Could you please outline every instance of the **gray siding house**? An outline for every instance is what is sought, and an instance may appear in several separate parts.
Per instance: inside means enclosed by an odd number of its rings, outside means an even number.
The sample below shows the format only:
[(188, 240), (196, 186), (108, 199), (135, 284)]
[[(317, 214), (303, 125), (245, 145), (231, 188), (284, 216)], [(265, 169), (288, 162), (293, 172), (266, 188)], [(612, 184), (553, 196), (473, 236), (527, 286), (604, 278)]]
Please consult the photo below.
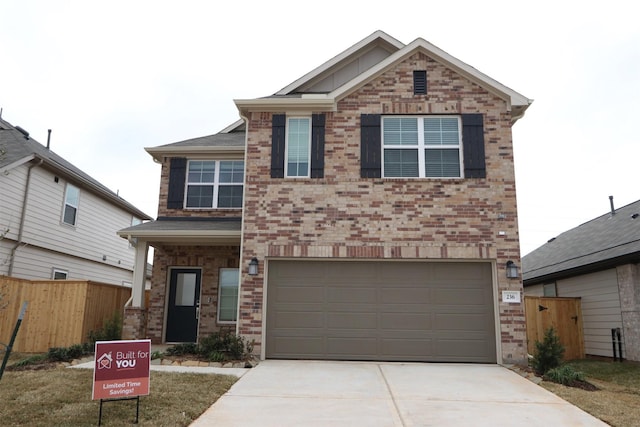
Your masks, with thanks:
[(117, 230), (149, 220), (149, 216), (61, 157), (29, 136), (25, 130), (0, 119), (0, 275), (33, 280), (54, 279), (83, 279), (129, 287), (132, 283), (135, 249), (116, 234)]
[(538, 296), (581, 297), (585, 347), (586, 355), (613, 357), (611, 330), (620, 328), (623, 341), (623, 357), (630, 360), (640, 361), (640, 200), (618, 209), (612, 208), (610, 212), (563, 233), (522, 258), (524, 295)]

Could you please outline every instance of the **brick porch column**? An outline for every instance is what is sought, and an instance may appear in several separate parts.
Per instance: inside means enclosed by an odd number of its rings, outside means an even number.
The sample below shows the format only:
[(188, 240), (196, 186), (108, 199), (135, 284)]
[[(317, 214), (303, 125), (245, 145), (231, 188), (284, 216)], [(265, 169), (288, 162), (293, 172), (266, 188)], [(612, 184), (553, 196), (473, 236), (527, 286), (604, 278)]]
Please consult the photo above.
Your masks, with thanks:
[(128, 340), (133, 339), (142, 339), (146, 338), (147, 313), (147, 309), (143, 307), (135, 307), (127, 306), (124, 311), (124, 315), (122, 333), (122, 339)]

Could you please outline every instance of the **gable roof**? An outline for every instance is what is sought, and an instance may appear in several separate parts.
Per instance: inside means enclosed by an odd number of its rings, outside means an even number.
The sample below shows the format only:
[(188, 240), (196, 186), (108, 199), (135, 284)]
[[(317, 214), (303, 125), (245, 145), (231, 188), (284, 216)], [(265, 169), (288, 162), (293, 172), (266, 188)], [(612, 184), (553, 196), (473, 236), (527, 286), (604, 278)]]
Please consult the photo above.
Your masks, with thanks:
[[(334, 111), (339, 101), (400, 62), (417, 52), (421, 52), (457, 72), (507, 102), (508, 108), (512, 111), (513, 123), (519, 119), (533, 101), (484, 74), (423, 39), (419, 38), (406, 46), (382, 32), (377, 30), (371, 35), (286, 87), (272, 96), (254, 99), (238, 99), (234, 101), (242, 116), (252, 111), (261, 111), (272, 112), (299, 109), (312, 109), (316, 111)], [(354, 56), (361, 55), (373, 46), (385, 46), (389, 51), (389, 55), (330, 92), (326, 93), (306, 93), (297, 91), (311, 81), (334, 72), (354, 60)]]
[(5, 173), (16, 167), (34, 160), (42, 162), (43, 167), (47, 167), (80, 187), (91, 191), (142, 220), (149, 220), (151, 217), (120, 197), (114, 192), (63, 158), (30, 137), (28, 133), (0, 118), (0, 174)]
[(245, 127), (244, 120), (238, 120), (216, 134), (199, 137), (154, 147), (148, 147), (144, 149), (158, 162), (162, 162), (162, 156), (179, 156), (218, 153), (231, 153), (236, 154), (244, 152), (245, 144)]
[(640, 262), (640, 200), (615, 210), (615, 213), (607, 213), (561, 234), (522, 258), (523, 279), (525, 286), (583, 273), (590, 271), (594, 271), (630, 262)]

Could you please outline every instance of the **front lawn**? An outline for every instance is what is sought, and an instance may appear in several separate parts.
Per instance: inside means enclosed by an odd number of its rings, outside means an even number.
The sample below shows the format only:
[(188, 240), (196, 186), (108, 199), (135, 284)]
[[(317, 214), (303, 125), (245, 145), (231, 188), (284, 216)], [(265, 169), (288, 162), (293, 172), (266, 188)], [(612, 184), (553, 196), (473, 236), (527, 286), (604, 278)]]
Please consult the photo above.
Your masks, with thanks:
[[(89, 369), (54, 368), (41, 370), (5, 371), (0, 383), (0, 404), (1, 424), (7, 426), (79, 426), (98, 425), (99, 401), (91, 401), (93, 371)], [(209, 374), (174, 373), (151, 371), (150, 384), (150, 395), (140, 397), (139, 426), (187, 426), (208, 408), (238, 380), (233, 376)], [(136, 402), (132, 401), (108, 402), (103, 404), (102, 426), (129, 426), (134, 422)]]
[(547, 381), (540, 383), (543, 387), (609, 424), (616, 427), (633, 427), (640, 426), (640, 363), (634, 362), (615, 362), (607, 360), (585, 359), (572, 361), (566, 363), (576, 370), (584, 373), (587, 380), (600, 389), (596, 391), (588, 391), (578, 388), (568, 387)]

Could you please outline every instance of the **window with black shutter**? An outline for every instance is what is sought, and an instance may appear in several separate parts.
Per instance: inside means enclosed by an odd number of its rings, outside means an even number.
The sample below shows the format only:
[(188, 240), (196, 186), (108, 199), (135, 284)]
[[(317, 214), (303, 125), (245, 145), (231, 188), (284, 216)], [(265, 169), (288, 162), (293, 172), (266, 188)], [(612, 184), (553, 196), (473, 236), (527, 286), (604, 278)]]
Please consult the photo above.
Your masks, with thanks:
[(363, 114), (361, 118), (361, 178), (394, 177), (437, 178), (486, 178), (483, 123), (483, 114), (472, 114), (437, 116), (383, 116), (376, 114)]

